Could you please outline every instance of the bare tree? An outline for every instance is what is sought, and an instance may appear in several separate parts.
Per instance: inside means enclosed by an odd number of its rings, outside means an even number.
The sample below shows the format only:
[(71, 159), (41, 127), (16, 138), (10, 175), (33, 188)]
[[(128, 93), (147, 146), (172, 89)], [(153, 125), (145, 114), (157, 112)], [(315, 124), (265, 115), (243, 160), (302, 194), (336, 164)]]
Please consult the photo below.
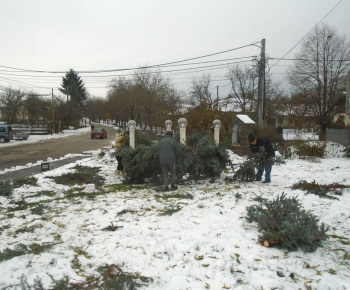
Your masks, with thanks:
[(115, 120), (124, 122), (130, 119), (135, 120), (139, 126), (160, 127), (164, 126), (164, 122), (168, 116), (177, 112), (180, 106), (180, 94), (174, 89), (169, 80), (162, 75), (160, 71), (153, 71), (149, 69), (141, 68), (134, 72), (132, 80), (120, 79), (114, 79), (110, 84), (110, 89), (108, 93), (108, 108), (112, 111)]
[(92, 97), (88, 97), (87, 101), (86, 102), (85, 116), (89, 118), (89, 119), (93, 121), (100, 120), (102, 119), (102, 117), (104, 109), (104, 105), (106, 102), (106, 100), (102, 98)]
[(211, 82), (211, 78), (210, 74), (205, 75), (204, 73), (201, 78), (197, 79), (198, 78), (194, 78), (192, 82), (192, 90), (191, 95), (193, 102), (195, 105), (199, 105), (205, 103), (207, 104), (210, 110), (213, 110), (215, 105), (215, 100), (210, 91)]
[(16, 90), (8, 88), (0, 95), (0, 107), (2, 107), (2, 113), (5, 123), (6, 121), (9, 125), (10, 124), (16, 121), (17, 115), (19, 115), (20, 114), (20, 110), (22, 106), (25, 95), (24, 91), (20, 90), (21, 89)]
[(29, 123), (32, 124), (38, 123), (39, 120), (43, 117), (42, 115), (43, 107), (46, 107), (48, 104), (41, 97), (34, 93), (29, 93), (23, 102), (24, 108), (27, 113)]
[(251, 112), (255, 109), (257, 97), (258, 81), (258, 73), (255, 67), (242, 66), (238, 64), (228, 68), (229, 70), (226, 76), (231, 82), (232, 92), (230, 96), (227, 100), (227, 102), (236, 106), (242, 113)]
[(320, 140), (325, 140), (326, 133), (326, 129), (331, 123), (333, 108), (337, 100), (338, 92), (345, 85), (342, 81), (347, 71), (350, 67), (350, 44), (344, 37), (340, 37), (334, 29), (326, 25), (322, 25), (314, 30), (303, 43), (300, 52), (295, 55), (297, 59), (292, 67), (288, 72), (288, 78), (294, 89), (295, 93), (300, 93), (307, 94), (312, 100), (313, 108), (319, 120), (320, 132)]

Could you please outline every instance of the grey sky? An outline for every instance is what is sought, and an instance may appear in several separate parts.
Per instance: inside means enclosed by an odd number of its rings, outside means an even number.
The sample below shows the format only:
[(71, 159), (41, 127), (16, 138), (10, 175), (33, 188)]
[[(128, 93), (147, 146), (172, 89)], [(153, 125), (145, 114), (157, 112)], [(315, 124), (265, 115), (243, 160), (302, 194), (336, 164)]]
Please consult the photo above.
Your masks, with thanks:
[[(266, 54), (274, 58), (282, 57), (312, 29), (329, 12), (336, 7), (322, 22), (334, 27), (340, 35), (345, 35), (349, 40), (350, 30), (350, 4), (348, 0), (183, 0), (68, 0), (0, 0), (0, 33), (1, 37), (0, 54), (0, 88), (6, 87), (19, 88), (44, 94), (51, 94), (51, 87), (58, 96), (58, 88), (65, 72), (72, 68), (78, 72), (89, 71), (134, 68), (145, 65), (155, 65), (188, 59), (228, 50), (259, 42), (266, 38)], [(214, 94), (218, 85), (221, 98), (230, 92), (229, 82), (225, 77), (227, 65), (220, 69), (206, 68), (186, 71), (182, 70), (217, 63), (186, 66), (174, 66), (162, 69), (165, 76), (169, 76), (176, 88), (190, 92), (193, 77), (199, 77), (204, 73), (210, 73), (212, 78), (212, 89)], [(94, 96), (105, 97), (108, 90), (107, 86), (112, 76), (132, 74), (132, 71), (105, 73), (80, 73), (90, 94)], [(257, 56), (261, 53), (258, 46), (251, 46), (230, 52), (196, 60), (191, 62), (199, 62)], [(286, 65), (291, 65), (293, 61), (280, 61), (271, 71), (276, 79), (283, 81)], [(63, 72), (58, 74), (48, 73), (20, 72), (5, 67), (54, 72)], [(299, 44), (286, 58), (292, 58), (300, 48)], [(238, 60), (222, 61), (224, 65)], [(253, 64), (249, 57), (247, 65)], [(274, 60), (270, 60), (268, 64), (273, 65)]]

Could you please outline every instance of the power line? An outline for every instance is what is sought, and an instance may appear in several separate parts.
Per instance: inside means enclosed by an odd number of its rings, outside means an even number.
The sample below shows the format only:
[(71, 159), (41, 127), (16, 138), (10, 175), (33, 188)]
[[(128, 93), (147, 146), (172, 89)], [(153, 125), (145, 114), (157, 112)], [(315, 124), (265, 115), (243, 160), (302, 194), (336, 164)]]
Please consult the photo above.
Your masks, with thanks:
[[(171, 73), (175, 73), (175, 75), (190, 73), (196, 73), (205, 71), (209, 71), (226, 67), (233, 64), (244, 63), (252, 61), (250, 60), (243, 60), (241, 61), (222, 64), (219, 64), (204, 66), (188, 68), (163, 71), (161, 72), (166, 74)], [(51, 87), (52, 86), (48, 87), (39, 86), (27, 83), (8, 78), (2, 77), (0, 77), (0, 78), (15, 82), (21, 83), (29, 86), (46, 89), (50, 89)], [(88, 77), (105, 78), (126, 76), (130, 76), (133, 74), (129, 74), (127, 75), (123, 75), (101, 76), (90, 76)], [(42, 80), (41, 83), (53, 83), (51, 82), (55, 80)], [(91, 88), (102, 88), (100, 87), (93, 87), (86, 85), (87, 82), (85, 82), (85, 87), (88, 89)], [(33, 76), (25, 75), (15, 75), (13, 76), (26, 77), (31, 77)], [(236, 58), (239, 59), (251, 58), (250, 56), (248, 57)], [(211, 61), (207, 62), (203, 62), (205, 63), (209, 63), (214, 62), (216, 61)], [(99, 79), (95, 81), (96, 82), (100, 82), (100, 79)], [(93, 80), (88, 81), (90, 82), (94, 82)], [(111, 87), (109, 86), (105, 86), (105, 88), (107, 87)], [(41, 77), (44, 78), (46, 77)]]
[[(308, 61), (308, 59), (296, 58), (284, 59), (286, 58), (280, 59), (282, 58), (273, 58), (269, 57), (269, 59), (275, 60), (277, 59), (281, 60), (294, 61)], [(350, 61), (350, 59), (330, 59), (326, 61), (333, 62), (335, 62), (344, 61), (342, 62), (346, 61), (344, 62)]]
[[(165, 66), (170, 64), (174, 64), (202, 58), (204, 58), (225, 53), (237, 50), (251, 46), (254, 46), (257, 42), (249, 44), (228, 50), (227, 50), (214, 53), (201, 56), (182, 60), (155, 65), (139, 67), (137, 68), (124, 68), (120, 69), (102, 70), (77, 71), (77, 72), (82, 73), (98, 73), (109, 72), (126, 71), (139, 69), (152, 68), (160, 67)], [(58, 73), (63, 74), (61, 73), (66, 73), (66, 71), (51, 71), (33, 70), (18, 68), (11, 67), (0, 65), (0, 67), (20, 71), (30, 72), (41, 73), (52, 73), (54, 74)]]
[(300, 40), (285, 54), (274, 64), (270, 67), (270, 69), (272, 68), (278, 63), (286, 56), (298, 45), (316, 28), (335, 8), (344, 0), (340, 0), (323, 18), (307, 33), (301, 40)]
[[(98, 83), (103, 80), (107, 82), (112, 78), (132, 76), (134, 74), (127, 74), (99, 75), (101, 74), (111, 72), (127, 72), (131, 70), (138, 70), (148, 68), (156, 68), (163, 69), (167, 68), (168, 69), (160, 72), (168, 76), (192, 74), (220, 69), (235, 64), (250, 62), (257, 58), (255, 55), (232, 58), (193, 62), (193, 60), (201, 59), (210, 57), (230, 52), (251, 46), (256, 46), (256, 43), (249, 44), (231, 49), (201, 56), (156, 65), (146, 66), (136, 68), (101, 70), (81, 71), (80, 74), (89, 74), (81, 77), (85, 79), (85, 86), (87, 89), (104, 88), (111, 87), (107, 85), (103, 87), (97, 86), (89, 86), (89, 84)], [(5, 68), (5, 70), (0, 70), (0, 79), (25, 85), (25, 88), (50, 89), (57, 86), (58, 76), (51, 74), (66, 73), (66, 71), (49, 71), (26, 69), (0, 65), (0, 68)], [(29, 82), (41, 83), (45, 83), (45, 86), (43, 86), (32, 84)], [(39, 74), (49, 74), (47, 75), (36, 75)], [(54, 82), (54, 85), (49, 85)], [(180, 67), (177, 70), (176, 67)], [(231, 61), (238, 60), (235, 62)]]

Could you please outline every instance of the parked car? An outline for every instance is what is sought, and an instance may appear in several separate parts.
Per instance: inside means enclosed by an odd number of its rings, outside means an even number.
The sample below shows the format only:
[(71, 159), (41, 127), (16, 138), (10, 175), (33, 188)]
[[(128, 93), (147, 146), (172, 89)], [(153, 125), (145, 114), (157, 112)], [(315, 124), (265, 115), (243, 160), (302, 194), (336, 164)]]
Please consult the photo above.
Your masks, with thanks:
[(8, 142), (13, 139), (13, 134), (12, 127), (9, 125), (0, 125), (0, 143)]
[(107, 138), (107, 133), (105, 129), (101, 128), (94, 128), (91, 132), (91, 139), (97, 138), (102, 139)]

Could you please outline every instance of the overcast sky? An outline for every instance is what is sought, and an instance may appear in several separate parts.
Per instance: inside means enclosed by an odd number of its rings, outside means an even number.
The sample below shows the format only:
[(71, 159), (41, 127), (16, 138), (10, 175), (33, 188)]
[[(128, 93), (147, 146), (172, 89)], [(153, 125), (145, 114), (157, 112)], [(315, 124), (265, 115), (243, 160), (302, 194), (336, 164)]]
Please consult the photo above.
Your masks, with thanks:
[[(162, 68), (163, 74), (171, 79), (176, 88), (190, 93), (193, 78), (210, 73), (212, 80), (212, 90), (215, 95), (219, 86), (219, 96), (223, 97), (230, 92), (229, 82), (225, 77), (228, 65), (238, 61), (243, 65), (254, 65), (252, 59), (260, 54), (260, 41), (266, 38), (266, 54), (271, 58), (281, 58), (290, 50), (318, 23), (325, 23), (336, 29), (339, 34), (350, 39), (350, 0), (344, 0), (172, 0), (29, 0), (0, 0), (0, 90), (5, 87), (20, 88), (42, 94), (50, 94), (53, 87), (55, 95), (60, 95), (58, 88), (66, 71), (72, 68), (81, 76), (91, 96), (106, 97), (109, 81), (121, 75), (130, 76), (134, 70), (116, 71), (122, 69), (130, 69), (148, 65), (155, 65), (185, 60), (194, 58), (198, 59)], [(270, 69), (275, 79), (287, 83), (284, 79), (287, 66), (293, 63), (284, 59)], [(299, 43), (285, 58), (292, 58), (300, 48)], [(39, 71), (43, 72), (19, 71), (11, 68)], [(272, 66), (277, 61), (270, 59), (268, 64)], [(112, 72), (96, 72), (102, 70), (116, 70)], [(197, 58), (210, 54), (217, 54), (209, 57)]]

